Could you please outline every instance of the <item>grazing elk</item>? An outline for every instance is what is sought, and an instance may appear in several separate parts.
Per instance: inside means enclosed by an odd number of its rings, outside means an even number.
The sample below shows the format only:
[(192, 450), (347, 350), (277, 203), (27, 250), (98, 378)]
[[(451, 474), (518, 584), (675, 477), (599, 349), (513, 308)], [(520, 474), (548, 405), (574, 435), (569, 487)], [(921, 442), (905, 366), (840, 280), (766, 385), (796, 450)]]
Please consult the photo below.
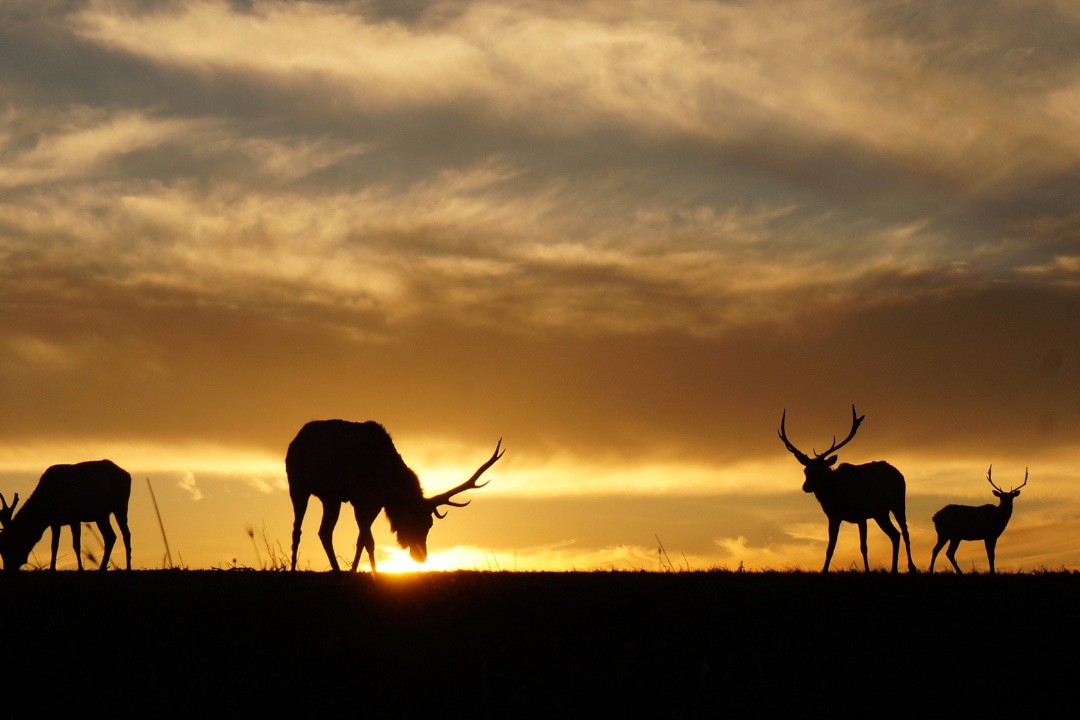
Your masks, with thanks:
[(367, 550), (372, 572), (376, 570), (371, 524), (384, 507), (399, 546), (408, 549), (413, 560), (423, 563), (427, 557), (427, 537), (435, 518), (444, 518), (439, 506), (464, 507), (468, 502), (454, 502), (453, 496), (470, 489), (482, 487), (488, 483), (477, 484), (478, 478), (502, 456), (500, 440), (492, 456), (464, 483), (448, 491), (429, 498), (424, 496), (418, 477), (404, 462), (387, 432), (380, 424), (371, 421), (360, 423), (341, 420), (307, 422), (289, 445), (285, 461), (290, 495), (294, 510), (291, 569), (295, 571), (302, 524), (310, 496), (317, 496), (323, 504), (323, 516), (318, 533), (333, 570), (340, 570), (332, 544), (332, 538), (342, 502), (352, 503), (359, 531), (352, 571), (356, 571), (363, 549)]
[[(828, 571), (835, 547), (841, 522), (857, 523), (860, 535), (860, 548), (864, 562), (864, 570), (869, 571), (866, 537), (867, 519), (873, 518), (892, 542), (892, 572), (897, 573), (899, 542), (902, 533), (907, 553), (909, 572), (918, 572), (912, 560), (906, 517), (905, 502), (906, 487), (904, 477), (896, 468), (883, 461), (854, 465), (844, 463), (833, 469), (837, 459), (835, 453), (853, 439), (865, 416), (857, 417), (854, 404), (852, 410), (852, 427), (847, 437), (838, 444), (834, 436), (832, 446), (824, 452), (810, 457), (800, 451), (788, 440), (785, 429), (786, 413), (785, 409), (778, 434), (786, 447), (804, 467), (805, 479), (802, 490), (815, 495), (828, 519), (828, 543), (822, 572)], [(889, 516), (891, 511), (901, 528), (898, 533)]]
[(939, 552), (945, 544), (949, 543), (946, 555), (958, 574), (963, 574), (954, 554), (962, 540), (983, 540), (988, 557), (990, 574), (995, 574), (995, 555), (996, 543), (1011, 518), (1014, 500), (1028, 481), (1028, 472), (1026, 468), (1024, 482), (1018, 487), (1006, 492), (992, 482), (992, 464), (988, 470), (987, 480), (994, 489), (993, 494), (1000, 499), (999, 505), (986, 504), (981, 506), (950, 504), (938, 511), (932, 518), (938, 535), (937, 542), (933, 550), (929, 571), (933, 574), (935, 562)]
[(48, 468), (18, 514), (14, 513), (19, 501), (17, 493), (11, 505), (0, 495), (0, 524), (4, 525), (0, 537), (0, 555), (3, 559), (5, 571), (17, 571), (27, 562), (30, 552), (48, 527), (52, 532), (50, 569), (55, 569), (60, 533), (63, 526), (70, 526), (79, 570), (83, 570), (81, 547), (81, 522), (96, 522), (102, 536), (104, 548), (100, 569), (106, 570), (117, 536), (111, 525), (109, 516), (114, 514), (125, 544), (127, 569), (131, 570), (131, 549), (127, 515), (131, 484), (130, 474), (109, 460), (100, 460), (68, 465), (55, 465)]

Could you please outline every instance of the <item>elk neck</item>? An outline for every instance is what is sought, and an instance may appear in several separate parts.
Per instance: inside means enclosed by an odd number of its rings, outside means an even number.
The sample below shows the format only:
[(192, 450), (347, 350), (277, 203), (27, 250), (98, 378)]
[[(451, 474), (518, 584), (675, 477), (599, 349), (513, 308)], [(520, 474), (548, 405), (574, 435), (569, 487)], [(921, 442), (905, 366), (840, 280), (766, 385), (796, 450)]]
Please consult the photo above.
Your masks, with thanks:
[(40, 493), (34, 492), (27, 499), (19, 510), (14, 515), (8, 526), (4, 531), (4, 536), (15, 540), (35, 544), (41, 537), (46, 529), (52, 524), (48, 511), (48, 501), (42, 501)]
[(427, 532), (433, 524), (433, 517), (425, 500), (420, 482), (414, 471), (402, 464), (400, 481), (393, 484), (383, 500), (383, 505), (393, 533), (398, 537), (399, 544), (421, 540), (426, 540)]
[(1006, 526), (1010, 519), (1013, 511), (1015, 495), (1008, 493), (1003, 493), (999, 495), (999, 505), (995, 507), (1000, 525), (1002, 529)]

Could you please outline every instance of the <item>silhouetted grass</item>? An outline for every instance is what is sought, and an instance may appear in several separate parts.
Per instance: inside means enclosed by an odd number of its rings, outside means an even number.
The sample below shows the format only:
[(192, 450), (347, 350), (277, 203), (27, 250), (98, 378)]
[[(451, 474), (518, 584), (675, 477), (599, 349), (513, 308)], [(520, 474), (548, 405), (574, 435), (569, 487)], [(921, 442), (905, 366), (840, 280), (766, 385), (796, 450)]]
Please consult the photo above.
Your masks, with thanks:
[[(503, 717), (529, 712), (548, 716), (707, 717), (820, 713), (861, 714), (873, 707), (938, 716), (993, 710), (996, 715), (1046, 713), (1073, 705), (1071, 656), (1080, 637), (1080, 575), (1066, 572), (961, 576), (732, 571), (547, 573), (465, 572), (406, 575), (166, 570), (104, 573), (32, 572), (0, 577), (0, 603), (6, 619), (0, 667), (11, 688), (23, 689), (45, 675), (60, 692), (37, 694), (38, 712), (85, 709), (86, 698), (106, 696), (113, 716), (335, 715), (420, 718), (466, 711), (472, 717)], [(78, 658), (78, 670), (68, 670), (63, 659)]]
[[(256, 569), (263, 570), (285, 571), (289, 569), (290, 563), (290, 557), (278, 541), (272, 540), (263, 525), (257, 533), (253, 525), (247, 525), (244, 530), (252, 542), (256, 558)], [(238, 569), (242, 567), (234, 558), (233, 565)], [(266, 560), (262, 560), (265, 552)]]
[(155, 512), (155, 516), (159, 526), (165, 550), (162, 561), (164, 569), (174, 569), (177, 567), (173, 562), (172, 556), (165, 529), (164, 524), (152, 485), (149, 476), (146, 480), (147, 485)]

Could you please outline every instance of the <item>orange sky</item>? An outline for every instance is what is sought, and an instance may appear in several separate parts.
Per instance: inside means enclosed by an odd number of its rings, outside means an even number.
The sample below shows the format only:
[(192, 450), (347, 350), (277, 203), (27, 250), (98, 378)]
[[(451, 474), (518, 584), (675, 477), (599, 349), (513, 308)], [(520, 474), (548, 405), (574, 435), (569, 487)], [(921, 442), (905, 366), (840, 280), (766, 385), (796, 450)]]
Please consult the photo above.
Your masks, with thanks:
[[(868, 417), (840, 461), (889, 460), (906, 475), (915, 560), (926, 567), (934, 537), (929, 515), (947, 502), (992, 503), (986, 468), (1006, 488), (1032, 475), (997, 551), (999, 569), (1080, 568), (1080, 263), (1077, 191), (1080, 156), (1080, 11), (1071, 3), (943, 4), (800, 1), (763, 2), (35, 2), (16, 0), (0, 5), (0, 489), (26, 497), (47, 465), (108, 457), (133, 473), (134, 565), (160, 568), (165, 551), (144, 478), (152, 479), (174, 560), (192, 567), (256, 566), (268, 558), (246, 531), (287, 546), (292, 518), (282, 463), (288, 442), (309, 419), (379, 420), (432, 494), (463, 481), (503, 437), (507, 455), (488, 473), (492, 483), (431, 531), (429, 566), (507, 569), (821, 567), (826, 519), (775, 432), (786, 407), (789, 438), (806, 451), (848, 431), (852, 402)], [(301, 565), (328, 567), (315, 535), (321, 509), (315, 503), (305, 526)], [(857, 530), (845, 525), (833, 567), (857, 566)], [(376, 520), (381, 568), (398, 564), (385, 519)], [(343, 512), (336, 549), (351, 559), (356, 526)], [(958, 553), (964, 567), (986, 568), (982, 546), (967, 542)], [(888, 540), (871, 528), (871, 562), (885, 565)]]

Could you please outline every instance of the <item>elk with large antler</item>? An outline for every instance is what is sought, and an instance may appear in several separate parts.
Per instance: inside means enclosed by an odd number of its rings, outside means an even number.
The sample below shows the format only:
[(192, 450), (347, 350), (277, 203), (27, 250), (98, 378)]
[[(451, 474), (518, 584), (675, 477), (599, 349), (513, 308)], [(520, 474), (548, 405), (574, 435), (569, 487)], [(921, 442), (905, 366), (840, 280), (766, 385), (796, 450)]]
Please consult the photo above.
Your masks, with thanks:
[(60, 532), (63, 526), (70, 526), (78, 569), (83, 570), (81, 550), (81, 522), (96, 522), (102, 537), (104, 548), (100, 569), (106, 570), (117, 535), (111, 526), (110, 515), (115, 517), (125, 544), (127, 570), (131, 570), (131, 548), (127, 517), (131, 483), (130, 474), (109, 460), (50, 466), (41, 477), (37, 486), (18, 513), (14, 513), (20, 499), (16, 493), (11, 506), (0, 494), (0, 524), (3, 528), (0, 538), (0, 553), (6, 571), (17, 571), (27, 562), (30, 552), (42, 536), (46, 528), (52, 528), (50, 569), (55, 569)]
[[(906, 485), (903, 475), (894, 467), (883, 461), (854, 465), (844, 463), (833, 469), (837, 459), (836, 452), (852, 440), (866, 416), (858, 417), (852, 404), (852, 427), (847, 437), (838, 444), (834, 436), (831, 447), (823, 453), (816, 453), (811, 457), (800, 451), (788, 440), (785, 429), (786, 409), (778, 433), (785, 446), (804, 467), (805, 479), (802, 491), (815, 495), (828, 519), (828, 543), (822, 572), (828, 571), (835, 547), (841, 522), (855, 523), (859, 527), (860, 545), (865, 570), (869, 571), (866, 537), (867, 519), (873, 519), (892, 541), (892, 572), (897, 573), (900, 534), (906, 546), (909, 572), (917, 572), (911, 554), (905, 507)], [(899, 533), (890, 518), (890, 511), (901, 527)]]
[(994, 489), (993, 494), (999, 498), (999, 505), (985, 504), (981, 506), (950, 504), (938, 511), (932, 518), (938, 535), (937, 542), (933, 550), (929, 571), (933, 573), (935, 561), (944, 544), (949, 543), (946, 555), (958, 574), (962, 572), (954, 557), (961, 540), (983, 540), (988, 557), (990, 574), (995, 574), (995, 551), (997, 541), (1010, 520), (1013, 509), (1013, 502), (1028, 481), (1028, 472), (1026, 468), (1024, 482), (1018, 487), (1006, 492), (992, 482), (992, 464), (988, 469), (987, 480)]
[(376, 570), (371, 524), (384, 508), (399, 546), (408, 549), (413, 560), (423, 563), (427, 557), (427, 537), (435, 518), (444, 518), (441, 506), (463, 507), (469, 503), (453, 500), (459, 493), (486, 485), (476, 480), (503, 455), (500, 440), (493, 454), (467, 481), (448, 491), (431, 497), (425, 497), (417, 476), (403, 461), (386, 430), (376, 422), (359, 423), (340, 420), (308, 422), (289, 445), (285, 461), (290, 495), (294, 510), (291, 569), (295, 571), (302, 523), (310, 496), (318, 497), (323, 505), (323, 516), (318, 533), (333, 570), (340, 570), (331, 539), (343, 503), (352, 503), (359, 531), (352, 571), (356, 570), (363, 550), (367, 550), (372, 572)]

